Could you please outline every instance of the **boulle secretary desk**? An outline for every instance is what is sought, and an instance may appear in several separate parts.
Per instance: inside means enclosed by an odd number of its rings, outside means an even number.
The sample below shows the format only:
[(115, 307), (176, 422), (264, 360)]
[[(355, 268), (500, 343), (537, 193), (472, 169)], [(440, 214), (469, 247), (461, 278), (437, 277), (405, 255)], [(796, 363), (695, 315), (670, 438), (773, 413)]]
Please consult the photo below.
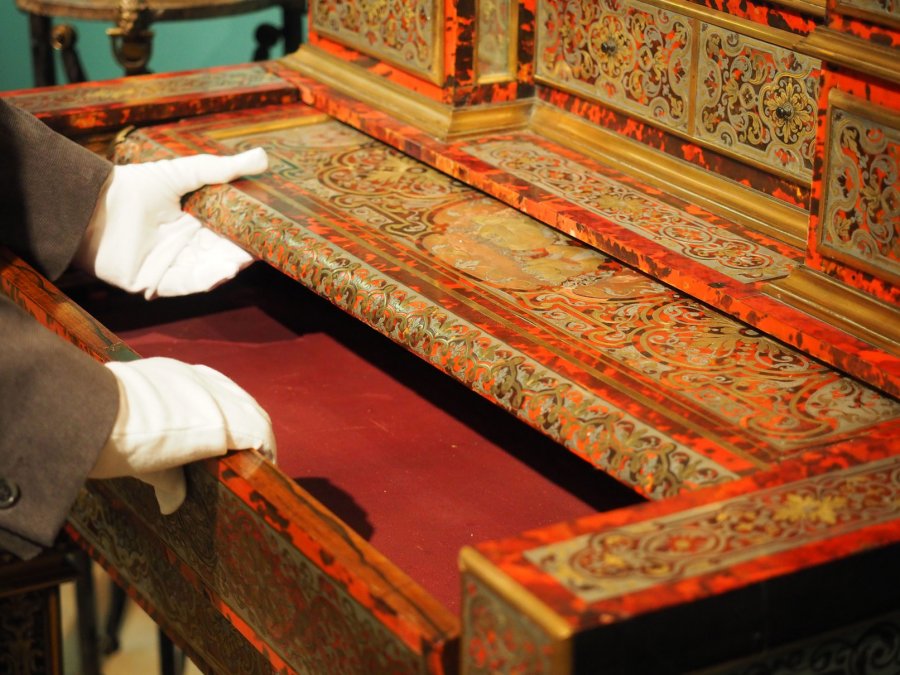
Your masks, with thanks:
[(254, 64), (8, 93), (8, 97), (60, 131), (123, 163), (264, 145), (272, 159), (269, 173), (191, 194), (185, 208), (265, 261), (210, 295), (148, 304), (80, 280), (54, 287), (12, 255), (2, 265), (2, 287), (41, 321), (101, 360), (163, 355), (208, 363), (235, 378), (272, 413), (281, 446), (278, 467), (249, 452), (189, 467), (189, 501), (172, 517), (157, 516), (149, 490), (132, 480), (90, 482), (72, 512), (67, 529), (207, 672), (512, 673), (897, 673), (900, 662), (900, 84), (900, 12), (891, 0), (313, 0), (309, 6), (309, 43), (284, 58)]

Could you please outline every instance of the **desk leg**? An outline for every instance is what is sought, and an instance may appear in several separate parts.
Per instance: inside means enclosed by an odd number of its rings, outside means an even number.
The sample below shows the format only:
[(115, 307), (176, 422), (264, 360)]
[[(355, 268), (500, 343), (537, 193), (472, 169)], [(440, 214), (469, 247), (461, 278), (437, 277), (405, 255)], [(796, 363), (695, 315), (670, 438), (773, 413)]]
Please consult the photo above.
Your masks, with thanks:
[(298, 49), (302, 41), (302, 19), (305, 14), (304, 2), (299, 4), (285, 5), (282, 6), (283, 23), (284, 54), (290, 54)]
[(77, 573), (75, 583), (78, 629), (82, 675), (101, 675), (98, 639), (98, 630), (96, 616), (96, 602), (91, 560), (85, 552), (77, 551), (71, 555), (71, 561)]
[(53, 55), (51, 45), (51, 35), (52, 23), (51, 18), (29, 13), (30, 46), (32, 55), (33, 75), (35, 86), (46, 86), (56, 84)]

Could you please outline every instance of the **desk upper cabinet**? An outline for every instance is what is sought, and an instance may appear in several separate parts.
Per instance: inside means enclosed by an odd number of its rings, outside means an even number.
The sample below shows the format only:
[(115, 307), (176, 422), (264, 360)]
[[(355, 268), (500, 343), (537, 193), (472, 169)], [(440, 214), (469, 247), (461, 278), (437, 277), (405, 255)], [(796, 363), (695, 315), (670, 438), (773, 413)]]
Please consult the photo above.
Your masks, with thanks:
[[(872, 644), (897, 644), (900, 464), (900, 359), (896, 295), (897, 123), (895, 27), (876, 6), (849, 10), (812, 1), (560, 0), (316, 0), (310, 4), (310, 43), (282, 60), (215, 73), (152, 77), (14, 97), (61, 128), (97, 135), (118, 123), (140, 123), (114, 145), (116, 162), (137, 162), (199, 152), (231, 153), (261, 144), (270, 153), (270, 172), (191, 195), (184, 208), (273, 266), (260, 288), (222, 310), (220, 295), (190, 320), (123, 332), (136, 350), (199, 349), (246, 385), (294, 436), (282, 435), (279, 468), (246, 452), (191, 468), (191, 498), (168, 520), (146, 508), (152, 497), (127, 480), (92, 485), (71, 517), (77, 536), (148, 603), (165, 624), (210, 665), (247, 664), (246, 672), (507, 672), (777, 672), (779, 662), (806, 668), (824, 652), (837, 663), (847, 649), (869, 667)], [(377, 338), (360, 323), (384, 335), (472, 396), (456, 408), (420, 372), (402, 381), (360, 358)], [(350, 338), (318, 339), (319, 327), (340, 324), (304, 286), (358, 320)], [(13, 263), (0, 270), (0, 283), (26, 306), (37, 304), (17, 290), (34, 276)], [(580, 497), (571, 510), (537, 500), (557, 488)], [(82, 337), (98, 358), (115, 358), (95, 327)], [(479, 426), (461, 413), (476, 401), (498, 414)], [(54, 294), (31, 311), (59, 330)], [(347, 487), (349, 500), (318, 492), (311, 477)], [(526, 481), (519, 451), (540, 455)], [(316, 438), (311, 433), (314, 414), (334, 422)], [(609, 475), (635, 491), (619, 501)], [(362, 503), (375, 527), (344, 507)], [(475, 430), (502, 444), (481, 446)], [(172, 606), (171, 587), (190, 602)], [(418, 411), (439, 411), (447, 427)], [(376, 343), (378, 365), (391, 350)]]

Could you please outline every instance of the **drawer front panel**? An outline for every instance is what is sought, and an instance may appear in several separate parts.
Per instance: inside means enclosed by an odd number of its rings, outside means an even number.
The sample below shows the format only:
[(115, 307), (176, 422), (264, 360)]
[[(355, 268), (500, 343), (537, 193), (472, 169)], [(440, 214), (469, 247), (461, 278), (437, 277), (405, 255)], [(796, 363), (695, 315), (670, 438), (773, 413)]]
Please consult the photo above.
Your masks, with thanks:
[(892, 283), (900, 283), (900, 123), (900, 115), (832, 89), (829, 103), (826, 160), (823, 182), (823, 196), (818, 244), (820, 253)]
[(797, 178), (807, 181), (811, 179), (815, 146), (817, 101), (820, 64), (818, 60), (709, 24), (701, 26), (696, 125), (696, 137), (722, 150), (735, 153)]
[(438, 17), (443, 17), (443, 7), (435, 0), (363, 0), (356, 2), (341, 0), (312, 0), (310, 4), (310, 28), (316, 32), (370, 56), (390, 63), (437, 83), (443, 79), (443, 45)]
[(536, 72), (538, 78), (546, 83), (681, 131), (687, 131), (688, 122), (691, 64), (692, 21), (685, 16), (636, 1), (626, 3), (615, 0), (568, 2), (561, 0), (544, 0), (538, 6), (538, 42)]

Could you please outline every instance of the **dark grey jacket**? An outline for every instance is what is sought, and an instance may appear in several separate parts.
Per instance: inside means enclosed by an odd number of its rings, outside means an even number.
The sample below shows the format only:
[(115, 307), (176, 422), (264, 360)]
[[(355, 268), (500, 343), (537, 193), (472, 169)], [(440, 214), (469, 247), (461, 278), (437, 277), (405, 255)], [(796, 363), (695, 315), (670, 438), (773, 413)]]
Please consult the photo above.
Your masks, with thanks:
[[(0, 547), (28, 559), (54, 540), (110, 431), (119, 405), (115, 378), (105, 368), (40, 325), (0, 292)], [(0, 244), (11, 248), (51, 279), (60, 275), (71, 261), (111, 169), (111, 164), (47, 128), (42, 122), (0, 100)]]

